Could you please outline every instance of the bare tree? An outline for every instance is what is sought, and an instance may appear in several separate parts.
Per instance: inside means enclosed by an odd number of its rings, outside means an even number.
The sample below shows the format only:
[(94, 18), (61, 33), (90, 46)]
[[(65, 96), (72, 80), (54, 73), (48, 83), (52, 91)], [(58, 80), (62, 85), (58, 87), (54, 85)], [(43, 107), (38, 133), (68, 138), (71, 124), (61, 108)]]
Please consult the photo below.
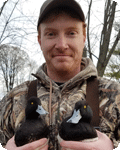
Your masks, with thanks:
[(90, 19), (91, 15), (89, 14), (91, 14), (92, 0), (91, 0), (89, 5), (88, 16), (88, 23), (87, 30), (87, 34), (88, 48), (89, 56), (91, 59), (92, 61), (92, 55), (90, 41), (90, 34), (89, 36), (90, 32), (89, 34), (90, 28)]
[(116, 46), (117, 46), (118, 42), (120, 39), (120, 30), (119, 30), (114, 42), (113, 43), (113, 44), (110, 49), (109, 47), (110, 45), (110, 41), (113, 25), (113, 24), (115, 16), (115, 12), (117, 3), (114, 0), (113, 2), (110, 0), (106, 0), (105, 7), (104, 22), (103, 29), (101, 34), (100, 47), (100, 51), (99, 58), (97, 66), (98, 74), (99, 76), (103, 76), (104, 72), (109, 61), (114, 51)]
[(35, 73), (36, 73), (36, 71), (38, 68), (38, 66), (35, 61), (34, 61), (30, 59), (27, 60), (29, 61), (25, 63), (24, 68), (23, 68), (20, 70), (15, 78), (15, 84), (16, 86), (28, 80), (33, 80), (36, 78), (30, 74)]
[(26, 64), (28, 60), (28, 56), (26, 52), (21, 50), (20, 49), (20, 48), (7, 45), (1, 45), (0, 48), (0, 54), (1, 52), (0, 59), (0, 67), (3, 75), (7, 90), (7, 92), (11, 90), (13, 88), (15, 77), (22, 68), (24, 68), (25, 62)]
[[(27, 49), (26, 45), (26, 41), (27, 43), (29, 39), (28, 36), (28, 35), (30, 36), (36, 34), (37, 32), (36, 28), (33, 27), (36, 26), (35, 21), (34, 21), (36, 18), (32, 16), (32, 11), (30, 16), (26, 15), (25, 14), (22, 9), (22, 7), (27, 0), (7, 0), (7, 1), (3, 3), (3, 5), (0, 10), (0, 44), (10, 44), (14, 45), (18, 47), (21, 47), (22, 45), (22, 49)], [(32, 41), (31, 42), (32, 44)]]
[[(14, 4), (13, 8), (10, 13), (8, 17), (7, 18), (3, 18), (4, 19), (4, 23), (2, 27), (1, 25), (2, 31), (1, 29), (0, 40), (0, 44), (2, 44), (2, 43), (6, 38), (11, 36), (10, 33), (9, 35), (10, 31), (6, 36), (5, 33), (9, 24), (11, 20), (11, 18), (17, 5), (19, 1), (19, 0)], [(5, 8), (5, 6), (8, 1), (5, 1), (3, 4), (3, 5), (0, 12), (0, 18), (1, 16), (0, 20), (1, 18), (2, 20), (2, 14)], [(3, 16), (5, 17), (4, 14)]]
[[(37, 38), (34, 36), (37, 32), (36, 27), (36, 16), (31, 11), (29, 15), (28, 15), (24, 13), (23, 5), (27, 2), (29, 1), (27, 0), (6, 0), (0, 9), (0, 82), (3, 83), (3, 78), (8, 93), (15, 85), (20, 84), (20, 83), (26, 81), (24, 80), (33, 79), (30, 76), (32, 70), (32, 73), (34, 69), (36, 65), (37, 66), (34, 62), (34, 67), (33, 69), (33, 65), (32, 61), (25, 52), (26, 50), (27, 52), (29, 44), (27, 44), (27, 42), (33, 44), (34, 46), (34, 40), (30, 40), (29, 37), (33, 36), (35, 37), (33, 38)], [(21, 51), (20, 49), (24, 49), (25, 51)]]
[[(103, 24), (101, 21), (102, 28), (101, 32), (101, 36), (98, 35), (98, 37), (95, 33), (91, 33), (94, 35), (91, 35), (90, 30), (90, 24), (91, 12), (92, 4), (93, 4), (92, 0), (89, 0), (89, 2), (87, 1), (89, 3), (88, 14), (88, 18), (87, 37), (87, 43), (86, 47), (88, 54), (91, 59), (93, 58), (92, 56), (96, 57), (97, 59), (97, 66), (98, 74), (99, 76), (103, 76), (105, 72), (105, 70), (114, 51), (120, 39), (120, 29), (118, 30), (117, 31), (116, 36), (112, 42), (111, 44), (111, 41), (112, 33), (114, 26), (113, 27), (115, 18), (116, 10), (117, 3), (115, 1), (109, 0), (105, 0), (104, 16), (104, 20)], [(96, 41), (96, 39), (97, 39), (100, 45), (99, 48), (99, 56), (97, 57), (93, 54), (92, 50), (92, 46), (90, 45), (94, 45), (94, 41)], [(92, 40), (91, 41), (91, 37), (95, 37), (95, 40)], [(91, 42), (93, 41), (93, 43)]]
[(8, 1), (9, 0), (6, 0), (3, 4), (1, 8), (0, 9), (0, 17), (2, 13), (6, 4)]
[[(107, 68), (104, 75), (110, 78), (111, 79), (113, 79), (117, 81), (118, 82), (120, 82), (120, 43), (119, 43), (113, 53), (108, 64), (106, 68)], [(120, 26), (117, 22), (115, 25), (115, 29), (117, 30), (120, 29)]]

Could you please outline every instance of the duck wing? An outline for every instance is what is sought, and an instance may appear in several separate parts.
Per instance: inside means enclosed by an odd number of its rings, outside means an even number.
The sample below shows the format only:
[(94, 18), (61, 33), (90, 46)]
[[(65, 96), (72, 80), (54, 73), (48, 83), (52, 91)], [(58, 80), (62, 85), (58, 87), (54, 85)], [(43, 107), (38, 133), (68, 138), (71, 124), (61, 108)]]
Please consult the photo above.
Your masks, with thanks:
[(75, 124), (63, 122), (62, 123), (59, 130), (59, 134), (62, 139), (69, 141), (81, 141), (87, 139), (92, 139), (97, 137), (97, 135), (96, 131), (90, 124), (83, 122), (77, 123), (79, 124)]
[(29, 120), (25, 122), (21, 125), (21, 126), (17, 131), (15, 134), (15, 142), (17, 146), (21, 146), (34, 141), (45, 137), (46, 138), (47, 138), (49, 133), (49, 129), (45, 122), (41, 120)]

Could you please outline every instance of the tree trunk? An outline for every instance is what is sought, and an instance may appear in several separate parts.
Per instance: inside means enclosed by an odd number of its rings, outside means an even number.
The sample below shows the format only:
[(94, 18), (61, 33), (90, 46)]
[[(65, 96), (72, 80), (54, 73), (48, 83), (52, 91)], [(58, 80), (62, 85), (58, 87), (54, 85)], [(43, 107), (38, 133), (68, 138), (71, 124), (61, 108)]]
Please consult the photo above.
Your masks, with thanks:
[(110, 41), (112, 31), (113, 23), (115, 16), (116, 3), (117, 4), (114, 0), (111, 5), (111, 0), (106, 0), (105, 9), (104, 22), (103, 29), (101, 34), (100, 47), (99, 59), (97, 65), (98, 74), (99, 76), (103, 76), (107, 65), (112, 54), (115, 49), (116, 46), (119, 40), (119, 34), (118, 32), (117, 42), (116, 39), (110, 51), (109, 47)]

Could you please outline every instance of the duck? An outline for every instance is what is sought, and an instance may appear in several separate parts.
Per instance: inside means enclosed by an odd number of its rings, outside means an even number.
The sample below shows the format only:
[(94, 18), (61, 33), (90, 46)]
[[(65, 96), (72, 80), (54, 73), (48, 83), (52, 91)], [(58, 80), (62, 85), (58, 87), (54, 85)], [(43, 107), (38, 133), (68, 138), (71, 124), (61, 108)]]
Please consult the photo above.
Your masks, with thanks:
[(44, 119), (40, 116), (48, 114), (48, 112), (44, 110), (41, 104), (41, 103), (40, 99), (34, 96), (32, 96), (32, 97), (28, 99), (25, 109), (25, 119), (22, 123), (20, 127), (17, 130), (16, 128), (15, 135), (15, 139), (14, 137), (15, 143), (17, 147), (22, 146), (26, 144), (37, 140), (43, 138), (48, 138), (49, 132), (49, 128), (46, 123)]
[(96, 131), (94, 127), (90, 124), (93, 116), (93, 113), (91, 108), (85, 100), (81, 100), (77, 102), (76, 101), (74, 109), (71, 116), (68, 117), (64, 119), (59, 127), (59, 132), (57, 138), (58, 136), (58, 141), (66, 140), (67, 141), (94, 141), (98, 140), (97, 132)]

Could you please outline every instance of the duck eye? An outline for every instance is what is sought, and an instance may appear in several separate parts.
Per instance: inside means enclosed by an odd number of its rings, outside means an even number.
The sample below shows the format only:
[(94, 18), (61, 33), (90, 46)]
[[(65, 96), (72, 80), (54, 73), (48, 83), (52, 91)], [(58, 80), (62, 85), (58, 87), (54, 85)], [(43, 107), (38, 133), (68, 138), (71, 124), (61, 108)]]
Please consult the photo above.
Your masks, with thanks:
[(31, 106), (32, 105), (35, 103), (31, 102)]
[(86, 109), (86, 105), (84, 105), (84, 109)]

